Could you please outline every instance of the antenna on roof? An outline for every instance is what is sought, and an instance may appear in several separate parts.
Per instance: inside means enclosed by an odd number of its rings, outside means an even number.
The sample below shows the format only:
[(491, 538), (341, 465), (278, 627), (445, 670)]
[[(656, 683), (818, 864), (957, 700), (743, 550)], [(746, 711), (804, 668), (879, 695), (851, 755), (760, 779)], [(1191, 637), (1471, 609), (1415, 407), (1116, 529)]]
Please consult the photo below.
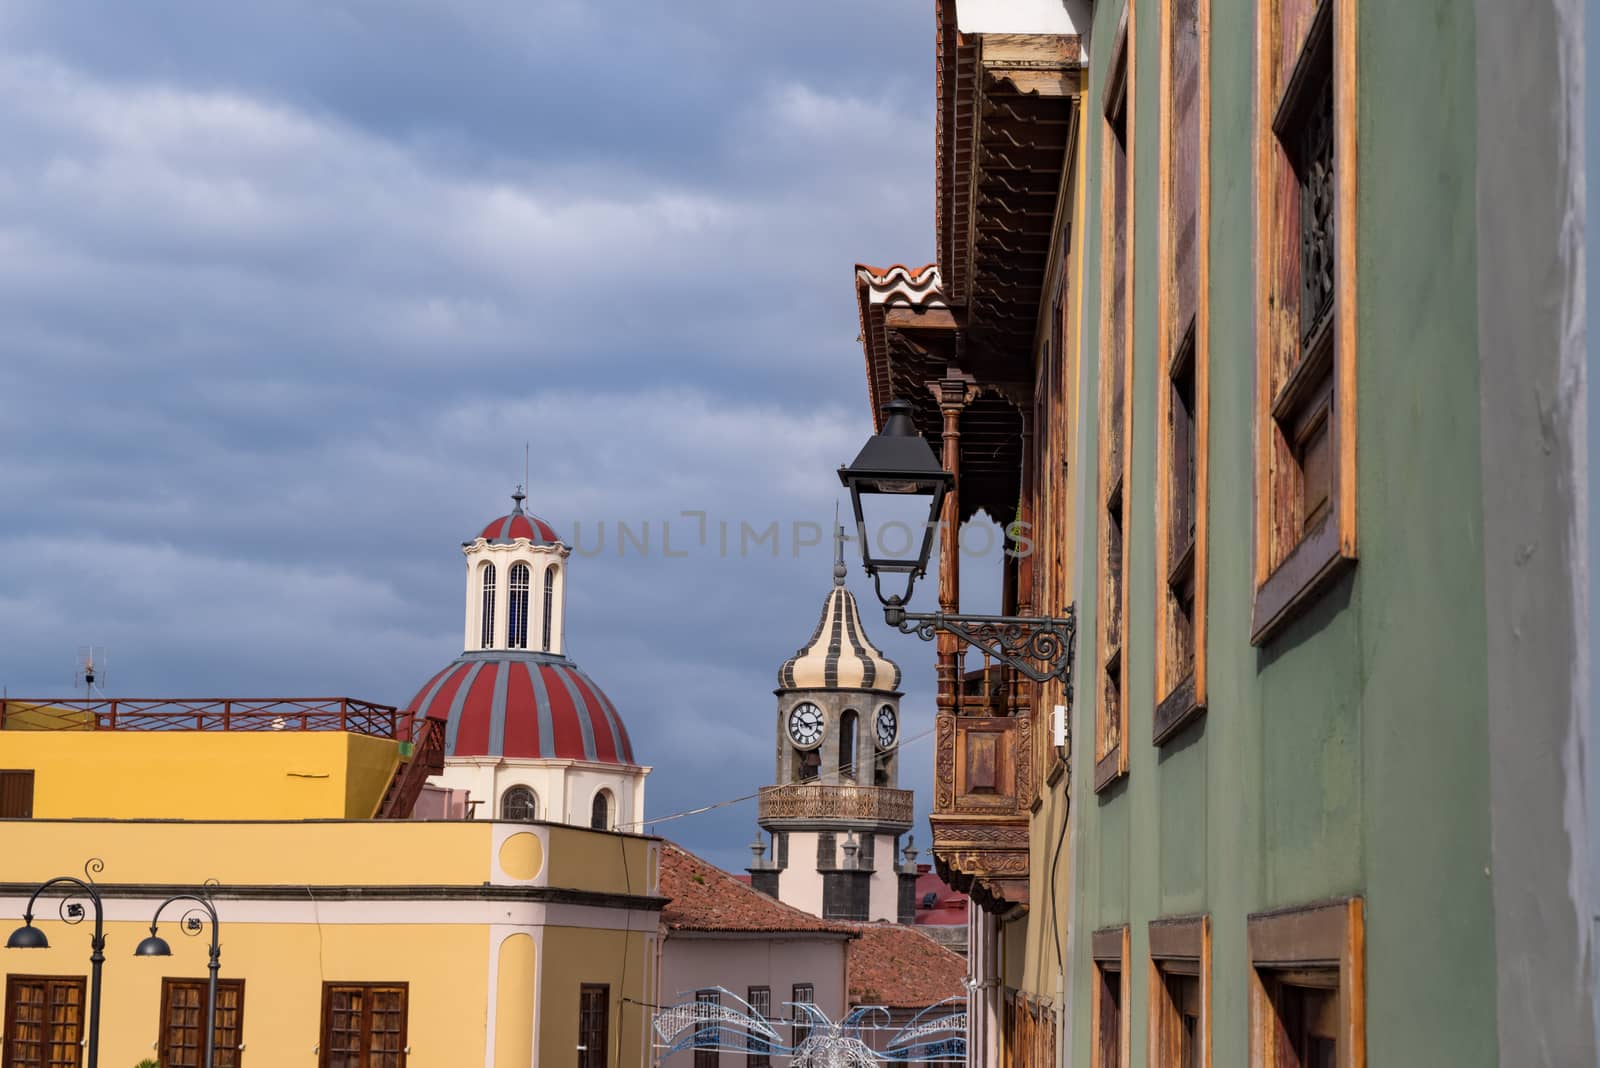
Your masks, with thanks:
[(525, 440), (525, 461), (524, 465), (525, 469), (524, 474), (523, 488), (526, 489), (530, 487), (530, 444)]
[(88, 699), (94, 699), (97, 691), (101, 698), (106, 696), (103, 686), (106, 678), (107, 658), (104, 647), (90, 646), (79, 646), (74, 681), (75, 688), (82, 687)]

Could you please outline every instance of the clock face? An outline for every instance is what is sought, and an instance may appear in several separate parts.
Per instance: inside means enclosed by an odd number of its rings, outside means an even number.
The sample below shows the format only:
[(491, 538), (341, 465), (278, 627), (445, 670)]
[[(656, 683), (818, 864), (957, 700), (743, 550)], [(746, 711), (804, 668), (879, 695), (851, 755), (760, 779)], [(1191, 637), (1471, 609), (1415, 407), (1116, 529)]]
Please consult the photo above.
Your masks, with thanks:
[(793, 708), (788, 717), (787, 728), (791, 740), (796, 747), (803, 749), (813, 748), (821, 742), (824, 732), (824, 720), (822, 711), (814, 703), (802, 702)]
[(880, 749), (886, 749), (893, 745), (897, 731), (897, 716), (892, 706), (884, 705), (879, 709), (875, 721), (875, 731), (877, 744)]

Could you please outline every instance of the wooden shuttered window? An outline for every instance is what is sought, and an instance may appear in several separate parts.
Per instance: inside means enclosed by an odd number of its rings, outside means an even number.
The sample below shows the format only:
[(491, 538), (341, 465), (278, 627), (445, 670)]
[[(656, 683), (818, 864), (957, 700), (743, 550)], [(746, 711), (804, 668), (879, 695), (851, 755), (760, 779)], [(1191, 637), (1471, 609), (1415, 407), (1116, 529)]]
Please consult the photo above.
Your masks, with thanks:
[(578, 1051), (577, 1068), (606, 1068), (607, 1060), (609, 1021), (609, 984), (584, 984), (580, 986), (579, 1009), (579, 1044), (582, 1048)]
[(13, 975), (7, 978), (6, 991), (4, 1059), (5, 1068), (81, 1068), (84, 1029), (86, 980), (81, 977), (46, 977)]
[(1250, 916), (1247, 927), (1253, 978), (1250, 993), (1250, 1068), (1359, 1068), (1366, 1063), (1365, 1032), (1366, 1006), (1364, 974), (1365, 970), (1364, 906), (1360, 898), (1342, 902)]
[[(163, 979), (161, 1009), (161, 1063), (164, 1068), (204, 1068), (204, 1021), (206, 1016), (208, 985), (205, 979)], [(214, 1051), (216, 1068), (240, 1068), (242, 1061), (244, 980), (219, 979), (215, 1017)]]
[(1210, 1068), (1210, 1019), (1211, 927), (1207, 915), (1153, 921), (1148, 926), (1151, 1068)]
[(1258, 10), (1257, 144), (1258, 172), (1257, 335), (1255, 578), (1251, 639), (1259, 645), (1276, 633), (1355, 559), (1354, 194), (1354, 0), (1274, 0)]
[(1127, 1014), (1130, 998), (1128, 964), (1130, 929), (1124, 926), (1097, 930), (1090, 936), (1093, 967), (1090, 1014), (1090, 1068), (1129, 1068), (1131, 1033)]
[(408, 984), (366, 984), (324, 983), (323, 1020), (320, 1068), (405, 1068), (406, 1050)]
[(1159, 248), (1157, 419), (1158, 451), (1156, 526), (1156, 705), (1151, 738), (1158, 745), (1205, 709), (1204, 664), (1206, 583), (1207, 393), (1209, 380), (1207, 230), (1209, 217), (1207, 170), (1209, 75), (1207, 60), (1209, 0), (1175, 0), (1161, 27), (1162, 128), (1161, 132)]
[(28, 819), (33, 817), (34, 770), (0, 770), (0, 818)]
[(1112, 49), (1113, 61), (1106, 80), (1102, 144), (1103, 322), (1099, 371), (1101, 400), (1099, 466), (1099, 502), (1097, 688), (1094, 788), (1100, 791), (1127, 771), (1127, 754), (1124, 738), (1126, 579), (1124, 557), (1128, 510), (1128, 433), (1132, 353), (1131, 336), (1132, 247), (1131, 243), (1134, 38), (1133, 6), (1130, 2)]

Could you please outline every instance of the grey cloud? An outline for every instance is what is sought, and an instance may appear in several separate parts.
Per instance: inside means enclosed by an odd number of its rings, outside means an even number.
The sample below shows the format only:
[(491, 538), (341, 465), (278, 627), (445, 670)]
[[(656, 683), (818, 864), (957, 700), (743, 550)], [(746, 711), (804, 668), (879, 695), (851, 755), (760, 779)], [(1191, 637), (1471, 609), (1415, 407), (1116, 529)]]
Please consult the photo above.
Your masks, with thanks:
[[(838, 488), (832, 473), (869, 430), (849, 276), (853, 262), (926, 258), (931, 240), (931, 18), (925, 3), (814, 6), (472, 3), (92, 4), (17, 1), (0, 14), (0, 280), (0, 683), (12, 693), (61, 694), (78, 644), (111, 646), (113, 691), (129, 694), (339, 692), (399, 703), (460, 648), (461, 541), (504, 507), (527, 440), (540, 456), (530, 503), (558, 526), (670, 519), (691, 508), (737, 523), (828, 521)], [(648, 808), (655, 815), (750, 791), (770, 779), (773, 670), (808, 634), (829, 578), (827, 545), (794, 555), (600, 556), (575, 562), (570, 609), (572, 651), (624, 710), (641, 759), (655, 763)], [(754, 813), (748, 805), (662, 827), (726, 864), (742, 865)], [(885, 631), (863, 586), (869, 628), (908, 671), (907, 732), (932, 719), (927, 648)], [(928, 749), (904, 762), (926, 810)]]

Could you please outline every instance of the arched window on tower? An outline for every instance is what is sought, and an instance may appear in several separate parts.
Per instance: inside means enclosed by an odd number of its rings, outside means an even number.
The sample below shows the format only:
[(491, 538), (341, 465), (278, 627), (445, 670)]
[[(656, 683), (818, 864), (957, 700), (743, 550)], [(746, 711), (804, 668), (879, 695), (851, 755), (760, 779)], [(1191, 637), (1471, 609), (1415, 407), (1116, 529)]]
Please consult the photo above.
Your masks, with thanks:
[(543, 591), (542, 649), (547, 652), (551, 650), (552, 638), (553, 598), (556, 570), (552, 567), (545, 570)]
[(818, 776), (820, 768), (820, 752), (814, 748), (807, 750), (794, 749), (794, 777), (795, 781), (803, 782), (815, 780)]
[(591, 819), (591, 828), (597, 830), (611, 830), (611, 796), (608, 790), (601, 790), (595, 796), (592, 804)]
[(841, 778), (853, 780), (856, 778), (856, 761), (858, 713), (852, 709), (847, 709), (840, 715), (839, 728), (839, 740), (838, 771)]
[(528, 566), (524, 563), (518, 562), (511, 567), (509, 575), (508, 626), (508, 647), (515, 649), (526, 649), (528, 642), (528, 612), (530, 573)]
[(524, 786), (515, 786), (506, 791), (502, 799), (501, 810), (501, 818), (505, 820), (526, 822), (538, 820), (538, 802), (536, 794), (529, 788)]
[(480, 647), (487, 649), (493, 646), (496, 590), (496, 566), (492, 563), (486, 563), (482, 570), (482, 587), (481, 630)]

